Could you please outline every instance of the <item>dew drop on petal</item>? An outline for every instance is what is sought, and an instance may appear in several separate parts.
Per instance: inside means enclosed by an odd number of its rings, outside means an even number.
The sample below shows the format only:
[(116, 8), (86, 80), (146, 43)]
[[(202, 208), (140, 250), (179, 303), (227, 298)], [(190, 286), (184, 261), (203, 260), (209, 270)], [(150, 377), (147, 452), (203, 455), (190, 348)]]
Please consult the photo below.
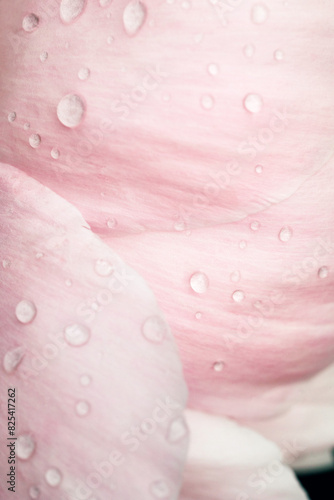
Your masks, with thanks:
[(45, 479), (47, 484), (52, 487), (58, 487), (62, 480), (62, 475), (58, 468), (50, 468), (46, 471), (45, 475)]
[(145, 338), (151, 342), (156, 343), (161, 343), (168, 334), (168, 326), (164, 320), (159, 316), (151, 316), (146, 319), (142, 326), (142, 333)]
[(19, 459), (24, 460), (28, 460), (32, 455), (35, 450), (36, 445), (34, 440), (31, 435), (27, 434), (26, 435), (22, 435), (18, 436), (16, 446), (16, 453)]
[(255, 170), (255, 171), (257, 174), (261, 174), (263, 171), (263, 166), (259, 164), (260, 165), (256, 165)]
[(211, 76), (217, 76), (219, 72), (219, 68), (217, 64), (211, 63), (210, 63), (207, 68), (208, 72)]
[(40, 252), (38, 252), (35, 254), (35, 258), (39, 260), (40, 259), (44, 257), (44, 253)]
[(113, 36), (109, 36), (107, 39), (107, 42), (110, 46), (114, 41), (114, 37)]
[(329, 270), (327, 266), (323, 266), (319, 268), (318, 273), (318, 277), (322, 279), (323, 279), (327, 278), (329, 274)]
[(166, 482), (162, 480), (158, 480), (158, 481), (153, 482), (150, 487), (150, 491), (154, 498), (161, 499), (165, 499), (169, 498), (170, 494), (170, 489)]
[(175, 230), (179, 232), (184, 231), (186, 228), (186, 223), (184, 221), (180, 220), (180, 221), (175, 222), (174, 227)]
[(3, 259), (2, 261), (2, 265), (4, 269), (9, 269), (11, 265), (11, 261), (7, 259)]
[(80, 377), (80, 384), (85, 387), (89, 385), (90, 385), (91, 381), (91, 377), (89, 375), (85, 374)]
[(68, 94), (61, 99), (57, 107), (57, 115), (60, 122), (65, 126), (71, 128), (78, 126), (82, 120), (85, 110), (85, 106), (83, 101), (81, 97), (75, 94)]
[(293, 233), (291, 228), (287, 226), (285, 226), (281, 228), (281, 229), (278, 236), (279, 236), (280, 241), (284, 242), (288, 242), (291, 238)]
[(230, 280), (235, 283), (240, 281), (241, 277), (241, 275), (239, 271), (233, 271), (230, 275)]
[(246, 110), (251, 113), (257, 113), (261, 111), (263, 104), (262, 98), (260, 95), (251, 93), (247, 95), (244, 99), (243, 103)]
[(78, 78), (83, 81), (87, 80), (88, 79), (90, 75), (90, 71), (89, 68), (84, 67), (80, 69), (78, 73)]
[(203, 108), (203, 109), (207, 110), (211, 110), (214, 106), (214, 100), (212, 96), (207, 94), (203, 96), (202, 96), (201, 100), (201, 104)]
[(115, 218), (112, 218), (108, 219), (106, 224), (109, 229), (114, 229), (117, 225), (117, 220)]
[(77, 415), (81, 417), (87, 416), (89, 414), (90, 410), (90, 404), (86, 401), (78, 401), (75, 406), (75, 410)]
[(31, 14), (25, 16), (22, 22), (22, 28), (27, 32), (31, 32), (35, 31), (38, 27), (39, 23), (39, 19), (36, 15), (31, 13)]
[(26, 130), (29, 130), (30, 128), (30, 123), (28, 122), (26, 122), (23, 127), (25, 131)]
[(274, 56), (275, 60), (280, 61), (283, 59), (284, 55), (282, 51), (281, 50), (277, 50), (274, 52)]
[(133, 36), (137, 34), (137, 33), (141, 28), (145, 22), (147, 15), (147, 10), (145, 5), (141, 1), (137, 0), (131, 0), (125, 8), (123, 14), (123, 22), (124, 28), (126, 32), (129, 36)]
[(241, 249), (245, 249), (247, 246), (247, 242), (245, 240), (241, 240), (239, 244), (239, 248)]
[(113, 0), (99, 0), (99, 3), (101, 7), (106, 7), (110, 5), (112, 1)]
[(65, 339), (69, 345), (75, 347), (79, 347), (85, 345), (89, 341), (91, 332), (86, 326), (78, 324), (73, 324), (65, 327)]
[(25, 348), (21, 346), (8, 351), (5, 355), (3, 361), (3, 366), (5, 371), (9, 374), (13, 372), (18, 366), (22, 360), (24, 356), (25, 352)]
[(239, 303), (243, 301), (245, 297), (245, 295), (243, 291), (241, 290), (237, 290), (233, 292), (232, 297), (235, 302)]
[(200, 312), (196, 312), (195, 314), (195, 318), (198, 320), (200, 320), (202, 317), (202, 313)]
[(44, 51), (40, 54), (39, 58), (40, 57), (41, 62), (45, 63), (44, 62), (48, 59), (48, 52)]
[(60, 16), (63, 22), (68, 24), (73, 22), (82, 14), (86, 4), (86, 0), (61, 0), (60, 9)]
[(59, 158), (60, 154), (60, 153), (59, 149), (55, 148), (54, 147), (51, 151), (51, 153), (50, 153), (52, 158), (55, 159), (55, 160)]
[(254, 5), (251, 11), (251, 19), (253, 23), (258, 24), (263, 24), (267, 19), (269, 15), (269, 11), (265, 4), (261, 3), (259, 3)]
[(260, 227), (260, 223), (257, 221), (253, 221), (250, 223), (250, 227), (252, 231), (257, 231)]
[(193, 291), (199, 294), (202, 294), (206, 292), (209, 286), (209, 280), (206, 274), (201, 272), (195, 272), (190, 278), (190, 285)]
[(15, 314), (17, 319), (20, 323), (26, 324), (32, 322), (35, 317), (37, 313), (36, 305), (32, 302), (27, 300), (21, 300), (17, 305), (15, 310)]
[(106, 260), (102, 259), (98, 259), (95, 263), (95, 267), (94, 268), (96, 273), (100, 276), (105, 277), (109, 276), (113, 273), (114, 269), (114, 266), (110, 264), (110, 262)]
[(29, 138), (29, 143), (31, 147), (35, 149), (39, 147), (41, 142), (41, 138), (39, 134), (32, 134)]
[(183, 417), (178, 417), (171, 422), (168, 432), (167, 438), (169, 442), (174, 443), (175, 443), (181, 440), (186, 436), (188, 431), (186, 423)]
[(33, 500), (34, 500), (38, 499), (40, 495), (40, 491), (38, 487), (36, 486), (31, 486), (29, 489), (29, 497)]
[(251, 44), (246, 44), (243, 49), (243, 54), (244, 52), (245, 57), (249, 58), (253, 57), (253, 56), (255, 52), (255, 47)]
[(219, 372), (223, 371), (224, 365), (223, 361), (216, 361), (213, 365), (212, 367), (214, 371)]
[(10, 112), (8, 115), (8, 121), (11, 123), (15, 121), (16, 120), (16, 116), (17, 116), (15, 112)]

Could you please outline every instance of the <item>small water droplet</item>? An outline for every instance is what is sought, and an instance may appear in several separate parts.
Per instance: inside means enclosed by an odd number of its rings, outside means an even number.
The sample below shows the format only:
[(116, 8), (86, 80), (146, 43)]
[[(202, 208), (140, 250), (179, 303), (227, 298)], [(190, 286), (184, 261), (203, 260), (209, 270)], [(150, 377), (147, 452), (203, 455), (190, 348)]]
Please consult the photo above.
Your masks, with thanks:
[(210, 95), (203, 95), (201, 99), (201, 104), (203, 108), (203, 109), (208, 110), (212, 109), (214, 106), (214, 100), (212, 96)]
[(29, 494), (30, 498), (34, 500), (38, 499), (40, 495), (40, 491), (38, 487), (36, 486), (31, 486), (29, 489)]
[(32, 322), (35, 317), (37, 313), (36, 305), (32, 302), (27, 300), (21, 300), (17, 305), (15, 311), (16, 317), (18, 321), (24, 324), (26, 324)]
[(77, 415), (81, 417), (87, 416), (89, 414), (90, 410), (90, 404), (86, 401), (78, 401), (75, 406), (75, 410)]
[(29, 143), (32, 148), (37, 148), (39, 147), (41, 142), (41, 138), (39, 134), (32, 134), (29, 138)]
[(9, 269), (11, 265), (11, 261), (7, 259), (3, 259), (2, 261), (2, 265), (4, 269)]
[(183, 439), (186, 435), (188, 431), (186, 423), (183, 417), (178, 417), (171, 422), (169, 429), (167, 438), (169, 442), (175, 443)]
[(217, 64), (211, 63), (210, 63), (207, 68), (208, 72), (211, 76), (217, 76), (219, 73), (219, 68)]
[(109, 36), (107, 39), (107, 42), (110, 46), (114, 41), (115, 40), (113, 36)]
[(275, 60), (280, 61), (283, 59), (284, 55), (282, 51), (281, 50), (277, 50), (274, 52), (274, 56)]
[(81, 97), (75, 94), (68, 94), (61, 99), (57, 107), (57, 116), (60, 122), (65, 126), (71, 128), (78, 126), (81, 122), (83, 118), (85, 110), (85, 106), (83, 101)]
[(230, 280), (235, 283), (240, 281), (241, 277), (241, 275), (239, 271), (233, 271), (230, 275)]
[(261, 111), (263, 104), (262, 98), (260, 95), (251, 93), (247, 95), (244, 99), (243, 103), (246, 110), (251, 113), (257, 113)]
[(141, 1), (135, 0), (131, 0), (125, 8), (123, 14), (123, 22), (124, 28), (126, 32), (129, 36), (133, 36), (137, 34), (137, 33), (141, 28), (145, 22), (147, 15), (147, 10), (145, 5)]
[(26, 130), (29, 130), (30, 128), (30, 123), (28, 122), (26, 122), (23, 127), (25, 131)]
[(198, 320), (200, 320), (202, 317), (202, 313), (200, 312), (196, 312), (195, 314), (195, 318)]
[(184, 221), (180, 220), (181, 221), (177, 221), (174, 225), (174, 229), (179, 232), (184, 231), (186, 228), (186, 223)]
[(240, 290), (237, 290), (233, 292), (232, 297), (235, 302), (239, 303), (243, 301), (245, 297), (245, 296), (244, 292)]
[(158, 480), (158, 481), (153, 482), (150, 487), (151, 494), (156, 498), (161, 499), (167, 499), (170, 495), (170, 489), (166, 482), (162, 480)]
[(100, 276), (105, 277), (109, 276), (113, 273), (114, 269), (114, 266), (110, 264), (111, 263), (106, 260), (102, 259), (98, 259), (95, 263), (95, 267), (94, 268), (96, 273)]
[(156, 343), (161, 343), (168, 334), (168, 326), (164, 320), (159, 316), (151, 316), (146, 319), (142, 326), (142, 333), (145, 338), (151, 342)]
[(205, 274), (201, 272), (196, 272), (191, 276), (190, 281), (190, 285), (193, 291), (199, 294), (205, 293), (207, 290), (209, 286), (209, 280), (206, 274)]
[(110, 229), (114, 229), (117, 225), (117, 220), (115, 218), (111, 218), (107, 220), (107, 227)]
[(15, 121), (16, 120), (16, 116), (17, 116), (15, 112), (10, 112), (8, 115), (8, 121), (11, 123)]
[(4, 370), (9, 374), (13, 372), (18, 366), (22, 360), (24, 356), (25, 352), (25, 348), (21, 346), (16, 348), (15, 348), (7, 352), (4, 357), (3, 364)]
[(269, 15), (269, 11), (267, 7), (263, 3), (259, 3), (254, 5), (251, 12), (251, 20), (256, 24), (263, 24), (267, 19)]
[(91, 332), (86, 326), (78, 324), (73, 324), (65, 327), (65, 339), (70, 346), (79, 347), (85, 345), (89, 341)]
[(68, 24), (74, 22), (83, 12), (87, 0), (62, 0), (60, 6), (60, 16), (63, 22)]
[(44, 257), (44, 253), (40, 252), (38, 252), (35, 254), (35, 258), (39, 260), (40, 259)]
[(78, 73), (78, 78), (83, 81), (87, 80), (88, 79), (90, 75), (90, 71), (89, 68), (84, 67), (80, 69)]
[(243, 54), (244, 52), (245, 57), (249, 58), (253, 57), (253, 56), (255, 52), (255, 47), (251, 44), (246, 44), (243, 49)]
[(62, 480), (62, 475), (58, 468), (50, 468), (46, 471), (45, 475), (45, 479), (47, 484), (52, 487), (58, 487)]
[(252, 231), (256, 231), (260, 228), (260, 224), (259, 221), (253, 221), (250, 223), (250, 227)]
[(247, 246), (247, 242), (245, 240), (241, 240), (239, 244), (239, 248), (241, 249), (245, 249)]
[(22, 23), (22, 28), (27, 32), (31, 32), (35, 31), (38, 27), (39, 23), (39, 19), (36, 15), (31, 13), (31, 14), (25, 16)]
[(329, 270), (327, 266), (323, 266), (319, 268), (318, 273), (319, 278), (323, 279), (327, 278), (329, 274)]
[(59, 149), (55, 148), (53, 148), (50, 153), (52, 158), (56, 160), (59, 158), (60, 154), (60, 153)]
[(213, 370), (217, 372), (221, 372), (223, 370), (224, 366), (224, 365), (223, 361), (218, 361), (213, 364)]
[(89, 375), (85, 374), (80, 377), (80, 384), (85, 387), (89, 385), (90, 385), (91, 381), (91, 377)]
[(261, 174), (263, 171), (263, 166), (259, 164), (260, 165), (256, 165), (255, 170), (256, 173)]
[(279, 239), (283, 242), (287, 242), (291, 239), (293, 232), (291, 228), (287, 226), (283, 226), (279, 233)]
[(48, 52), (44, 51), (40, 54), (39, 58), (40, 57), (41, 62), (45, 63), (44, 62), (48, 59)]
[(19, 459), (24, 460), (28, 460), (32, 455), (35, 450), (36, 445), (34, 440), (31, 435), (27, 434), (26, 435), (22, 435), (18, 436), (16, 445), (16, 453)]
[(67, 287), (71, 287), (72, 285), (72, 280), (68, 279), (65, 280), (65, 284)]

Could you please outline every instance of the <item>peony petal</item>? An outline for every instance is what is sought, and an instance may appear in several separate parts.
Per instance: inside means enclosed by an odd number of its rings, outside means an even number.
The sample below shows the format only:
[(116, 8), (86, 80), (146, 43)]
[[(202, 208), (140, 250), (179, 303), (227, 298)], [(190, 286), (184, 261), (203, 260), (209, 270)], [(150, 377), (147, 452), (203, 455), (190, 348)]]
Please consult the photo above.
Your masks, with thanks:
[[(93, 234), (77, 210), (49, 190), (15, 168), (0, 164), (1, 284), (1, 329), (0, 352), (2, 389), (0, 411), (4, 439), (13, 437), (7, 433), (7, 416), (16, 416), (16, 494), (18, 498), (37, 498), (38, 490), (41, 498), (75, 500), (118, 498), (129, 500), (135, 497), (148, 498), (161, 483), (174, 499), (178, 497), (188, 438), (186, 429), (176, 441), (169, 438), (171, 429), (180, 419), (187, 395), (177, 351), (168, 327), (157, 305), (153, 294), (141, 277), (121, 261), (119, 257)], [(4, 478), (10, 471), (7, 460), (11, 450), (2, 442), (0, 453), (0, 469)], [(15, 414), (8, 413), (7, 391), (10, 387), (15, 389)], [(14, 493), (1, 486), (1, 499), (11, 499)]]

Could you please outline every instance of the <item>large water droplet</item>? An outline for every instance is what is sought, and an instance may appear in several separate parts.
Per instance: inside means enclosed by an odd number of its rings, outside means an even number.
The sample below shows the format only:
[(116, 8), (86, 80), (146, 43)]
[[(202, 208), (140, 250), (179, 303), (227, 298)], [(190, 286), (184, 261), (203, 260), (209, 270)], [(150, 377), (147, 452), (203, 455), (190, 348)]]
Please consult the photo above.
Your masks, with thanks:
[(323, 266), (319, 268), (318, 273), (318, 277), (322, 279), (323, 279), (327, 278), (329, 274), (329, 270), (327, 266)]
[(233, 292), (232, 297), (235, 302), (239, 303), (243, 301), (245, 297), (245, 296), (244, 292), (240, 290), (237, 290)]
[(243, 51), (244, 55), (248, 58), (254, 57), (253, 56), (255, 52), (255, 48), (252, 44), (248, 44), (244, 46)]
[(90, 71), (89, 68), (83, 67), (85, 68), (81, 68), (78, 73), (78, 78), (83, 81), (87, 80), (88, 79), (90, 75)]
[(283, 226), (279, 233), (279, 239), (283, 242), (287, 242), (291, 239), (293, 232), (291, 228), (287, 226)]
[(45, 63), (44, 62), (48, 59), (48, 52), (44, 51), (40, 54), (40, 58), (41, 62)]
[(26, 434), (28, 435), (22, 435), (18, 436), (17, 440), (16, 453), (19, 459), (24, 460), (28, 460), (32, 455), (35, 450), (36, 445), (34, 440), (31, 435)]
[(81, 97), (75, 94), (68, 94), (61, 99), (57, 107), (57, 115), (60, 122), (65, 126), (71, 128), (78, 126), (81, 122), (83, 118), (85, 110), (85, 106), (83, 101)]
[(153, 482), (150, 487), (151, 494), (156, 498), (161, 499), (167, 499), (170, 495), (170, 489), (166, 482), (162, 480), (158, 480), (158, 481)]
[(214, 106), (214, 100), (212, 96), (207, 94), (207, 95), (202, 96), (201, 100), (201, 104), (203, 108), (203, 109), (207, 110), (211, 110)]
[(40, 491), (38, 487), (36, 486), (31, 486), (29, 489), (29, 494), (30, 498), (34, 500), (38, 499), (40, 495)]
[(85, 387), (89, 385), (90, 385), (91, 381), (91, 377), (89, 375), (85, 374), (80, 377), (80, 384)]
[(210, 64), (209, 64), (207, 68), (208, 72), (211, 76), (217, 76), (219, 72), (219, 68), (217, 64), (212, 63)]
[(147, 10), (145, 5), (141, 1), (137, 0), (131, 0), (125, 8), (123, 14), (123, 22), (124, 28), (126, 32), (129, 36), (134, 36), (140, 30), (144, 23), (146, 19), (147, 15)]
[(59, 149), (55, 148), (53, 148), (50, 153), (52, 158), (56, 160), (59, 158), (60, 154), (60, 153)]
[(15, 121), (16, 120), (16, 116), (17, 116), (15, 112), (10, 112), (8, 115), (8, 121), (11, 123)]
[(114, 269), (114, 266), (110, 264), (107, 260), (102, 259), (98, 259), (95, 263), (95, 272), (100, 276), (105, 277), (109, 276), (113, 273)]
[(38, 27), (39, 23), (39, 19), (36, 15), (31, 13), (31, 14), (25, 16), (22, 22), (22, 28), (27, 32), (31, 32), (35, 31)]
[(35, 317), (37, 313), (36, 305), (32, 302), (27, 300), (21, 300), (17, 305), (15, 311), (16, 317), (18, 321), (24, 324), (26, 324), (32, 322)]
[(86, 401), (80, 401), (76, 403), (75, 408), (76, 414), (81, 417), (87, 416), (89, 414), (90, 410), (90, 404)]
[(223, 361), (218, 361), (214, 363), (212, 367), (214, 371), (219, 372), (221, 372), (223, 369), (225, 365), (224, 365)]
[(267, 19), (269, 15), (269, 11), (267, 7), (263, 3), (259, 3), (254, 5), (251, 12), (251, 20), (256, 24), (263, 24)]
[(257, 174), (261, 174), (263, 171), (263, 166), (259, 164), (257, 166), (256, 164), (255, 171)]
[(60, 16), (63, 22), (68, 23), (66, 24), (73, 22), (82, 14), (86, 4), (86, 0), (62, 0), (60, 6)]
[(168, 326), (164, 320), (159, 316), (151, 316), (145, 320), (142, 326), (142, 333), (145, 338), (151, 342), (157, 343), (161, 343), (168, 334)]
[(15, 370), (22, 360), (24, 356), (25, 352), (25, 348), (21, 346), (7, 352), (4, 357), (3, 364), (4, 370), (9, 374), (13, 372)]
[(79, 347), (85, 345), (89, 341), (91, 333), (89, 329), (86, 326), (78, 324), (73, 324), (65, 327), (65, 339), (70, 346)]
[(209, 286), (209, 280), (206, 274), (205, 274), (201, 272), (196, 272), (191, 276), (190, 281), (190, 285), (193, 291), (199, 294), (205, 293), (207, 290)]
[(257, 113), (262, 110), (263, 102), (261, 96), (257, 94), (253, 94), (251, 93), (246, 96), (244, 100), (244, 105), (245, 109), (251, 113)]
[(186, 435), (188, 431), (186, 423), (183, 417), (178, 417), (172, 421), (169, 428), (168, 435), (167, 437), (170, 442), (175, 443), (183, 439)]
[(45, 475), (45, 479), (48, 485), (52, 487), (58, 487), (62, 480), (62, 475), (58, 468), (50, 468), (46, 471)]
[(29, 143), (31, 147), (36, 149), (37, 148), (39, 147), (41, 142), (41, 138), (39, 134), (32, 134), (29, 138)]

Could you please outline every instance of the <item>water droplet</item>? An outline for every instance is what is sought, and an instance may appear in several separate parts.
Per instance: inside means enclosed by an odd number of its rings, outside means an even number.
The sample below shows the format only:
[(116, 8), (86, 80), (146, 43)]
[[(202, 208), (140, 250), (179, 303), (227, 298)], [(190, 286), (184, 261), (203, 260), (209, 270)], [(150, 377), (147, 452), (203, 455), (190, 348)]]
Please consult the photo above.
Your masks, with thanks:
[(249, 58), (253, 57), (253, 56), (255, 52), (255, 47), (251, 44), (246, 44), (243, 49), (243, 54), (244, 52), (245, 57)]
[(260, 223), (257, 221), (252, 221), (250, 224), (250, 226), (251, 230), (256, 231), (260, 228)]
[(230, 280), (235, 283), (240, 281), (241, 277), (241, 275), (239, 271), (233, 271), (230, 275)]
[(201, 272), (196, 272), (191, 276), (190, 281), (190, 285), (193, 291), (199, 294), (205, 293), (207, 290), (209, 286), (209, 280), (206, 274), (205, 274)]
[(283, 242), (288, 242), (291, 238), (293, 233), (291, 228), (287, 226), (283, 226), (279, 233), (279, 239)]
[(48, 59), (48, 52), (44, 51), (40, 54), (40, 58), (41, 62), (45, 63), (44, 62)]
[(241, 240), (239, 244), (239, 248), (241, 249), (245, 249), (247, 246), (247, 242), (245, 240)]
[(8, 115), (8, 121), (11, 123), (15, 121), (16, 120), (16, 116), (17, 116), (15, 112), (10, 112)]
[(142, 326), (142, 333), (145, 338), (151, 342), (157, 343), (161, 343), (168, 334), (168, 326), (164, 320), (159, 316), (151, 316), (145, 320)]
[(32, 134), (29, 138), (29, 143), (32, 148), (37, 148), (39, 147), (41, 142), (41, 138), (39, 134)]
[(20, 363), (24, 356), (25, 352), (25, 348), (21, 346), (7, 352), (4, 357), (3, 364), (4, 370), (9, 374), (13, 372), (17, 367)]
[(203, 95), (201, 99), (201, 104), (203, 108), (203, 109), (208, 110), (212, 109), (214, 106), (214, 100), (212, 96), (210, 95)]
[(106, 6), (110, 5), (112, 0), (99, 0), (100, 6), (103, 7), (108, 7)]
[(38, 487), (36, 486), (31, 486), (29, 489), (29, 494), (30, 498), (34, 500), (38, 499), (40, 495), (40, 491)]
[(114, 270), (114, 266), (110, 264), (107, 260), (99, 259), (95, 262), (95, 272), (100, 276), (105, 277), (110, 276), (113, 272)]
[(244, 105), (245, 109), (251, 113), (257, 113), (262, 110), (263, 102), (261, 96), (257, 94), (249, 94), (245, 97), (244, 101)]
[(59, 149), (55, 148), (54, 147), (51, 151), (51, 153), (50, 153), (52, 158), (55, 159), (55, 160), (59, 158), (60, 154), (60, 153)]
[(274, 56), (275, 60), (280, 61), (283, 59), (284, 55), (282, 51), (281, 50), (277, 50), (274, 52)]
[(150, 489), (151, 493), (155, 498), (162, 499), (167, 499), (170, 495), (170, 489), (166, 483), (165, 481), (159, 480), (152, 483)]
[(114, 41), (114, 37), (113, 36), (109, 36), (107, 39), (107, 42), (110, 46)]
[(219, 72), (219, 68), (217, 64), (212, 63), (210, 64), (209, 64), (207, 68), (208, 72), (211, 76), (217, 76)]
[(167, 437), (170, 442), (175, 443), (183, 439), (186, 435), (188, 431), (186, 423), (183, 417), (178, 417), (172, 421), (169, 428), (168, 435)]
[(213, 370), (217, 372), (221, 372), (223, 370), (224, 366), (224, 365), (223, 361), (218, 361), (213, 364)]
[(65, 284), (67, 287), (71, 287), (72, 285), (72, 280), (68, 279), (65, 280)]
[(70, 346), (79, 347), (85, 345), (89, 341), (91, 332), (86, 326), (78, 324), (73, 324), (65, 327), (65, 339)]
[(29, 130), (30, 128), (30, 123), (28, 122), (26, 122), (23, 127), (25, 131), (26, 130)]
[(174, 229), (179, 232), (184, 231), (186, 228), (186, 223), (184, 221), (180, 220), (181, 221), (177, 221), (174, 225)]
[(80, 383), (81, 385), (86, 387), (86, 386), (90, 385), (91, 381), (91, 377), (89, 375), (85, 374), (80, 377)]
[(263, 166), (261, 165), (256, 165), (255, 170), (256, 173), (261, 174), (263, 171)]
[(75, 408), (76, 414), (81, 417), (87, 416), (89, 414), (90, 410), (90, 404), (86, 401), (80, 401), (76, 403)]
[(245, 296), (244, 292), (240, 290), (237, 290), (233, 292), (232, 297), (235, 302), (239, 303), (243, 301), (245, 297)]
[(115, 218), (111, 218), (107, 220), (107, 227), (111, 229), (114, 229), (117, 225), (117, 220)]
[(24, 324), (26, 324), (32, 322), (35, 317), (37, 313), (36, 305), (32, 302), (27, 300), (21, 300), (17, 305), (15, 311), (16, 317), (18, 321)]
[(40, 259), (44, 257), (44, 253), (40, 252), (38, 252), (35, 254), (35, 258), (39, 260)]
[(147, 10), (145, 5), (141, 1), (135, 0), (131, 0), (125, 8), (123, 14), (123, 22), (124, 28), (126, 32), (129, 36), (134, 36), (140, 30), (144, 23), (146, 19), (147, 15)]
[(58, 487), (62, 480), (62, 475), (58, 468), (51, 468), (47, 470), (45, 474), (45, 479), (48, 485), (52, 487)]
[(83, 12), (87, 0), (62, 0), (60, 6), (60, 16), (63, 22), (68, 24), (75, 21)]
[(18, 436), (17, 440), (16, 453), (19, 459), (24, 460), (28, 460), (32, 455), (35, 449), (35, 442), (31, 435), (26, 434), (28, 435), (22, 435)]
[(319, 268), (318, 273), (319, 278), (323, 279), (328, 277), (329, 274), (329, 270), (327, 266), (323, 266)]
[(81, 68), (78, 73), (78, 78), (83, 81), (88, 79), (90, 75), (90, 71), (89, 68), (83, 67), (85, 68)]
[(254, 5), (251, 12), (251, 20), (256, 24), (263, 24), (267, 19), (269, 15), (269, 11), (267, 7), (263, 3), (259, 3)]
[(3, 259), (2, 261), (2, 265), (4, 269), (9, 269), (11, 265), (11, 261), (7, 259)]
[(38, 27), (39, 23), (39, 18), (34, 14), (29, 14), (24, 17), (22, 24), (22, 28), (27, 32), (31, 32), (35, 31)]
[(85, 110), (85, 106), (83, 101), (80, 96), (73, 94), (68, 94), (61, 99), (57, 107), (57, 115), (60, 122), (65, 126), (71, 128), (78, 126), (82, 120)]
[(202, 313), (200, 312), (196, 312), (195, 314), (195, 318), (198, 320), (200, 320), (202, 317)]

